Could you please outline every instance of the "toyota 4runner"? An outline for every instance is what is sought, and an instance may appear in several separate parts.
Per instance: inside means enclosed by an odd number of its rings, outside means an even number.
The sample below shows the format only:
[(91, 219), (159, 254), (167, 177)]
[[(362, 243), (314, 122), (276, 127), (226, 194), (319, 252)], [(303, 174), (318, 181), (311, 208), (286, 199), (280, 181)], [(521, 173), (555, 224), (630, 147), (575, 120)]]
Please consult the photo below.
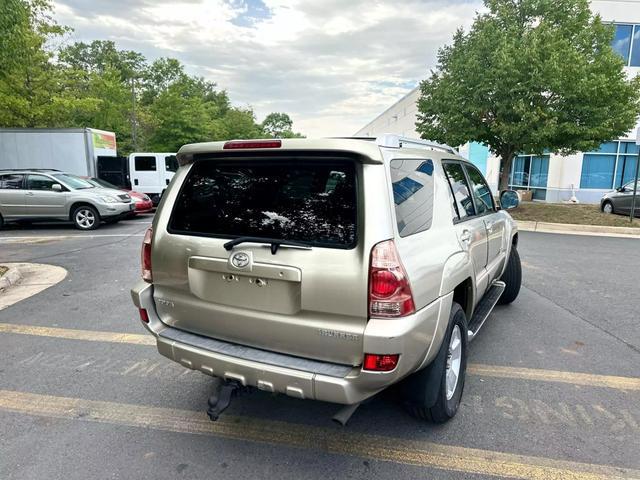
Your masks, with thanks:
[(142, 279), (131, 292), (144, 326), (155, 336), (159, 353), (185, 366), (218, 378), (216, 392), (209, 401), (209, 416), (215, 420), (238, 388), (253, 387), (302, 399), (313, 399), (347, 405), (335, 418), (344, 423), (359, 403), (396, 383), (405, 405), (414, 416), (442, 423), (456, 414), (464, 386), (468, 346), (497, 303), (508, 304), (518, 296), (521, 280), (517, 227), (506, 210), (519, 204), (516, 192), (504, 191), (497, 206), (482, 173), (448, 146), (389, 135), (376, 138), (293, 139), (216, 142), (186, 145), (178, 153), (180, 168), (167, 189), (142, 246)]

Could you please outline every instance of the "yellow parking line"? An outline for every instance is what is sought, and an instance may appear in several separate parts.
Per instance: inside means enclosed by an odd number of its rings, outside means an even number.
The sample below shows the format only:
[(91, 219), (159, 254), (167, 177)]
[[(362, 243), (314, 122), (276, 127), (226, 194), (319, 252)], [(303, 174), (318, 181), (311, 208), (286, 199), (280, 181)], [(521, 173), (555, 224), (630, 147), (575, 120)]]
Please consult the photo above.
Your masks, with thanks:
[(467, 372), (473, 375), (503, 378), (565, 383), (593, 387), (600, 387), (617, 389), (622, 390), (640, 390), (640, 378), (591, 374), (575, 372), (511, 367), (477, 364), (469, 364)]
[(156, 341), (152, 335), (120, 333), (112, 332), (71, 329), (51, 327), (35, 326), (14, 324), (0, 323), (0, 333), (9, 333), (58, 338), (77, 340), (133, 344), (140, 345), (155, 345)]
[[(592, 374), (575, 372), (537, 369), (476, 364), (470, 363), (468, 367), (468, 373), (477, 376), (562, 383), (585, 386), (609, 388), (621, 390), (640, 390), (640, 378)], [(1, 323), (0, 324), (0, 333), (9, 333), (89, 341), (121, 343), (140, 345), (156, 345), (155, 339), (150, 334), (134, 334), (100, 331), (95, 331), (2, 323)]]
[(475, 474), (490, 475), (522, 479), (544, 480), (564, 479), (585, 480), (629, 478), (640, 479), (640, 471), (610, 466), (555, 460), (539, 457), (518, 455), (486, 450), (453, 446), (395, 438), (362, 434), (320, 427), (228, 415), (214, 423), (210, 422), (203, 412), (45, 395), (4, 390), (0, 390), (0, 410), (30, 415), (89, 421), (146, 428), (165, 431), (213, 436), (314, 450), (336, 454), (370, 458), (376, 460)]

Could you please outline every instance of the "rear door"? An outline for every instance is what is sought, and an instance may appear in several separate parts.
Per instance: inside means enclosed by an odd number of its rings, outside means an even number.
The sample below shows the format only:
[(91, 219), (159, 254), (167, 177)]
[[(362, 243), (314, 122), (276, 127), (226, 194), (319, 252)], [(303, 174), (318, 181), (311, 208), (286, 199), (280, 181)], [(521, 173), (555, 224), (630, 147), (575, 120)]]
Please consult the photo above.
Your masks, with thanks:
[(130, 173), (133, 190), (143, 193), (160, 193), (166, 186), (164, 176), (164, 165), (160, 165), (156, 154), (141, 154), (139, 155), (132, 155), (130, 161)]
[(469, 164), (465, 164), (464, 167), (467, 173), (474, 200), (477, 215), (482, 218), (486, 228), (488, 253), (487, 266), (488, 281), (491, 282), (502, 272), (502, 267), (504, 263), (506, 251), (505, 244), (505, 216), (497, 213), (491, 191), (485, 179), (477, 168)]
[(24, 187), (24, 175), (11, 173), (9, 174), (0, 175), (0, 212), (4, 218), (19, 217), (23, 217), (27, 215), (26, 194)]
[(484, 219), (477, 213), (471, 188), (461, 162), (453, 161), (443, 161), (443, 167), (450, 185), (455, 202), (458, 218), (455, 226), (461, 246), (464, 250), (468, 251), (474, 266), (476, 289), (477, 293), (476, 298), (480, 298), (484, 293), (488, 284), (486, 267), (488, 258), (487, 233)]
[(129, 162), (127, 157), (119, 157), (97, 156), (97, 174), (98, 178), (106, 181), (120, 188), (128, 189), (131, 188), (131, 184), (129, 174)]
[[(367, 320), (367, 294), (369, 249), (363, 248), (363, 193), (360, 189), (364, 166), (348, 158), (284, 158), (201, 160), (190, 166), (173, 206), (165, 233), (161, 229), (154, 234), (153, 261), (154, 288), (157, 310), (163, 322), (194, 333), (253, 347), (344, 364), (359, 365), (362, 360), (362, 336)], [(282, 245), (277, 249), (269, 238), (300, 242), (308, 247)], [(226, 250), (223, 244), (241, 237), (258, 237)], [(377, 192), (384, 191), (383, 165), (366, 165), (379, 170), (381, 183)]]
[[(49, 176), (40, 174), (27, 174), (26, 193), (27, 212), (30, 217), (46, 218), (57, 217), (66, 217), (66, 198), (68, 194), (65, 187)], [(60, 185), (64, 191), (54, 191), (52, 187), (56, 184)]]

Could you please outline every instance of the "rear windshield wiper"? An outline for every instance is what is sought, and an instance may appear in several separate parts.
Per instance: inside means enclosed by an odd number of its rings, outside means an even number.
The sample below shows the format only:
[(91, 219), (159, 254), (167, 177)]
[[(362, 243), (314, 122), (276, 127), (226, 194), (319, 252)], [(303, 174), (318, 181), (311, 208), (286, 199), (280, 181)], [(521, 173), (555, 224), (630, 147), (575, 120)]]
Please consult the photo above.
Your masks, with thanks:
[(312, 247), (309, 244), (301, 242), (281, 239), (277, 239), (245, 236), (236, 238), (228, 242), (223, 245), (226, 250), (230, 251), (233, 247), (242, 243), (266, 243), (271, 245), (271, 252), (274, 256), (281, 245), (292, 246), (309, 249)]

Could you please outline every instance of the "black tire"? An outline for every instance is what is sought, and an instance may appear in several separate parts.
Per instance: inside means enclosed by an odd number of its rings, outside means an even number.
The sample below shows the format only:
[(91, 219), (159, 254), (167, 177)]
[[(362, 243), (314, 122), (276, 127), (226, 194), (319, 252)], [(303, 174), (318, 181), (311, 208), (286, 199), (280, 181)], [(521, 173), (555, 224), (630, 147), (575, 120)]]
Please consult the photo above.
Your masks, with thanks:
[[(82, 205), (75, 208), (72, 214), (71, 219), (78, 230), (96, 230), (100, 225), (101, 220), (99, 212), (93, 207), (89, 205)], [(87, 220), (86, 221), (82, 220), (84, 216)]]
[[(602, 206), (601, 211), (606, 214), (616, 214), (613, 203), (611, 201), (607, 200), (608, 201), (603, 202)], [(611, 210), (610, 212), (606, 212), (605, 209), (605, 207), (610, 204)]]
[(0, 230), (2, 230), (4, 226), (4, 220), (1, 214), (0, 215)]
[(514, 301), (517, 297), (520, 291), (522, 275), (521, 268), (521, 263), (517, 248), (512, 246), (508, 262), (505, 270), (501, 278), (501, 279), (506, 285), (506, 287), (498, 301), (498, 304), (505, 305)]
[[(458, 410), (464, 387), (467, 362), (467, 321), (465, 313), (461, 306), (454, 302), (451, 309), (448, 328), (437, 356), (429, 366), (413, 374), (403, 381), (401, 385), (401, 392), (404, 404), (411, 415), (417, 418), (435, 423), (443, 423), (454, 417)], [(447, 399), (447, 366), (450, 354), (449, 348), (454, 329), (458, 329), (461, 351), (459, 373), (453, 394)]]

